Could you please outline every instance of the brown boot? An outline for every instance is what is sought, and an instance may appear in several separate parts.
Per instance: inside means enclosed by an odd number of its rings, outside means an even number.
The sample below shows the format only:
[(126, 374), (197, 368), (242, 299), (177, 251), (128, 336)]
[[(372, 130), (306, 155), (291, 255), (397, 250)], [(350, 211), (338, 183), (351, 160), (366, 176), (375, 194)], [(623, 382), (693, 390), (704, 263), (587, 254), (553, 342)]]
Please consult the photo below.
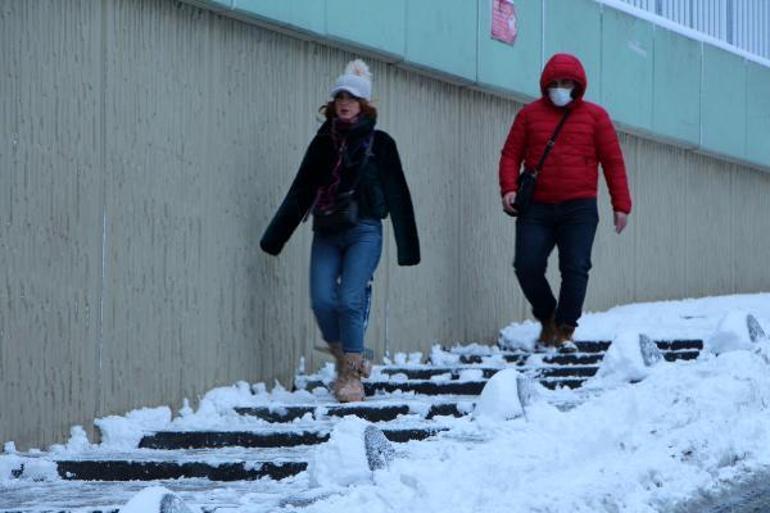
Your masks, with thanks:
[(537, 344), (544, 347), (554, 346), (557, 333), (557, 328), (554, 315), (552, 314), (549, 318), (541, 322), (541, 330), (537, 340)]
[(361, 354), (353, 353), (345, 353), (342, 371), (335, 383), (334, 392), (335, 396), (339, 402), (351, 402), (362, 401), (364, 398), (364, 389), (361, 380), (361, 376), (363, 364), (363, 359)]
[[(333, 357), (335, 365), (335, 373), (338, 378), (341, 374), (344, 362), (344, 350), (341, 342), (332, 342), (327, 343), (326, 347), (316, 346), (316, 350), (329, 354)], [(367, 378), (371, 375), (372, 367), (371, 361), (365, 358), (362, 360), (361, 375), (363, 378)]]
[(575, 352), (578, 348), (572, 339), (575, 328), (576, 327), (564, 324), (557, 326), (554, 343), (560, 352)]

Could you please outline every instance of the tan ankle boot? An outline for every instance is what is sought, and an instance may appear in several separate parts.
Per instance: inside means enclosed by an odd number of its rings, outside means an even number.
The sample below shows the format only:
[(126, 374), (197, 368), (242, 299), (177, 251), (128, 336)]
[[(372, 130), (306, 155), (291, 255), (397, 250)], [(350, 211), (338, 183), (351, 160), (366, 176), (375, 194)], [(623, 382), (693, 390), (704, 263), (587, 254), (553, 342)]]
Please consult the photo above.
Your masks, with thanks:
[[(338, 377), (341, 373), (344, 362), (344, 352), (342, 344), (343, 343), (337, 342), (327, 344), (327, 349), (334, 359), (335, 363), (335, 372)], [(363, 357), (361, 368), (361, 375), (363, 378), (367, 378), (371, 375), (372, 369), (371, 361)]]
[(339, 402), (349, 402), (362, 401), (364, 398), (364, 388), (361, 379), (363, 363), (363, 359), (361, 354), (353, 353), (345, 353), (342, 371), (335, 384), (334, 390), (335, 396)]

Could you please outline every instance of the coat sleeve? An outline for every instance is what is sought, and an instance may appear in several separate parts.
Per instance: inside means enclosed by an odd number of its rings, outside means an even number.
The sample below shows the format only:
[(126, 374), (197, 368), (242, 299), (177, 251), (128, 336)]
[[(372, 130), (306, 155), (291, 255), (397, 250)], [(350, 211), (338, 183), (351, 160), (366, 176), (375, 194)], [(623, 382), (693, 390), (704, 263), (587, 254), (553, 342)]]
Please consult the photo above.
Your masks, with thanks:
[(601, 109), (598, 118), (595, 136), (598, 155), (608, 187), (614, 212), (622, 212), (627, 214), (631, 212), (632, 203), (623, 156), (616, 132), (607, 112)]
[(390, 212), (397, 247), (398, 259), (398, 264), (404, 266), (416, 265), (421, 261), (419, 240), (412, 201), (405, 177), (395, 141), (387, 135), (384, 159), (383, 188), (386, 203)]
[(508, 135), (502, 150), (499, 166), (499, 180), (501, 197), (508, 193), (517, 191), (518, 185), (518, 177), (522, 161), (525, 157), (528, 139), (527, 135), (526, 118), (526, 111), (522, 110), (516, 116)]
[(309, 146), (294, 180), (286, 196), (272, 220), (265, 231), (260, 241), (260, 247), (266, 252), (273, 255), (278, 255), (312, 205), (316, 193), (317, 185), (313, 172), (317, 159), (316, 155), (318, 151), (318, 139), (314, 139)]

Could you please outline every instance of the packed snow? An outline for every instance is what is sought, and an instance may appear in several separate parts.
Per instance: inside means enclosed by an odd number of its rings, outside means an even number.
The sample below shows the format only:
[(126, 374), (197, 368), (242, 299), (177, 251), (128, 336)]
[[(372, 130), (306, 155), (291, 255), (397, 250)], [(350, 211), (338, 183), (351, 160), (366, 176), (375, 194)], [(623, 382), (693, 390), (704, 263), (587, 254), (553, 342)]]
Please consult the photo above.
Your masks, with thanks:
[[(633, 513), (668, 512), (705, 494), (714, 493), (766, 472), (770, 463), (770, 341), (765, 335), (770, 327), (770, 294), (751, 294), (620, 306), (605, 312), (584, 314), (575, 339), (614, 341), (598, 372), (584, 387), (594, 392), (564, 390), (552, 391), (522, 380), (513, 369), (496, 374), (478, 399), (472, 414), (458, 419), (441, 419), (450, 429), (426, 441), (395, 444), (394, 458), (383, 468), (372, 470), (366, 465), (365, 421), (347, 417), (330, 427), (331, 441), (310, 449), (312, 463), (308, 471), (284, 481), (241, 484), (214, 483), (207, 489), (190, 489), (183, 480), (162, 483), (170, 492), (156, 487), (135, 501), (137, 505), (155, 501), (171, 492), (193, 512), (218, 501), (230, 512), (263, 513), (276, 510), (327, 513), (343, 511), (444, 513), (448, 512)], [(265, 421), (244, 418), (233, 413), (233, 406), (329, 405), (328, 391), (290, 392), (278, 385), (269, 393), (264, 385), (237, 384), (208, 392), (194, 411), (188, 404), (174, 417), (168, 408), (145, 409), (97, 421), (105, 440), (101, 446), (90, 445), (82, 428), (74, 428), (69, 442), (51, 449), (56, 455), (130, 449), (138, 444), (137, 432), (161, 429), (257, 428)], [(9, 441), (0, 460), (0, 510), (16, 506), (5, 501), (22, 487), (45, 498), (48, 488), (60, 481), (51, 463), (38, 452), (20, 454)], [(706, 347), (697, 360), (669, 362), (655, 356), (644, 339), (703, 339)], [(538, 327), (534, 322), (515, 323), (501, 330), (500, 344), (514, 350), (531, 349)], [(124, 506), (138, 489), (134, 482), (129, 495), (111, 495), (100, 504)], [(572, 408), (556, 408), (554, 398), (572, 394), (576, 397)], [(420, 357), (413, 354), (393, 357), (402, 364), (418, 364)], [(91, 485), (69, 482), (73, 495)], [(451, 359), (447, 352), (436, 348), (431, 356)], [(21, 479), (13, 475), (23, 462), (25, 470)], [(501, 351), (485, 347), (476, 349), (494, 355)], [(243, 450), (244, 455), (258, 456), (259, 450)]]

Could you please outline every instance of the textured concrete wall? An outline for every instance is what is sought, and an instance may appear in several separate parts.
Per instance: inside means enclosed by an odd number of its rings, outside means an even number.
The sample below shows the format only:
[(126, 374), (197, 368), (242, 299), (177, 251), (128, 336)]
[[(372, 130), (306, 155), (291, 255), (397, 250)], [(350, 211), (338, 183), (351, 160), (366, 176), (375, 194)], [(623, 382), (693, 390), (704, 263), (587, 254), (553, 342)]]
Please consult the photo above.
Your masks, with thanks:
[[(329, 86), (351, 54), (273, 32), (168, 0), (0, 0), (0, 312), (0, 441), (14, 439), (22, 447), (61, 441), (72, 424), (90, 425), (92, 418), (157, 404), (180, 405), (182, 399), (237, 380), (288, 382), (301, 356), (314, 369), (324, 358), (311, 348), (320, 341), (308, 303), (309, 226), (301, 226), (279, 259), (260, 253), (258, 239), (289, 186), (308, 141), (317, 128), (315, 114)], [(372, 61), (381, 126), (397, 139), (414, 199), (425, 261), (418, 268), (398, 268), (389, 222), (382, 262), (376, 276), (375, 299), (367, 343), (378, 351), (427, 350), (433, 342), (493, 341), (501, 327), (528, 314), (511, 269), (515, 225), (500, 212), (497, 185), (498, 152), (519, 104)], [(601, 309), (623, 302), (769, 289), (770, 281), (763, 264), (770, 221), (758, 212), (767, 211), (770, 175), (629, 135), (622, 135), (636, 205), (627, 234), (617, 237), (611, 230), (611, 214), (603, 185), (601, 193), (602, 216), (587, 309)]]

